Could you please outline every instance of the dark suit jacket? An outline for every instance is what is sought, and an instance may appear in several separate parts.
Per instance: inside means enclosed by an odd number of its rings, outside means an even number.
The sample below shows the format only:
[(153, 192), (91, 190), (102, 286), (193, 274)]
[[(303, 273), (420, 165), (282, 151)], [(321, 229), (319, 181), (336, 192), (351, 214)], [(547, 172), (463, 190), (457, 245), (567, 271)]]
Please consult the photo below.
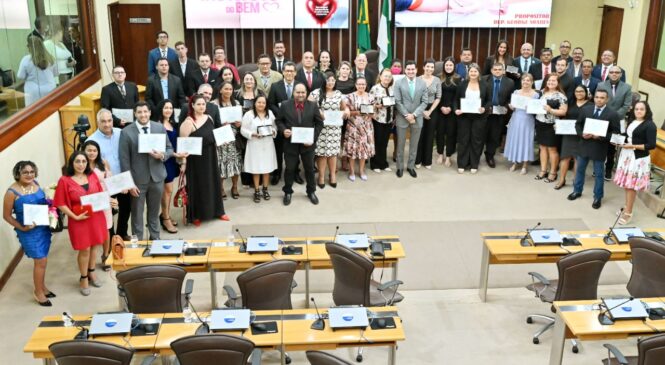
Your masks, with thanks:
[[(102, 88), (100, 101), (101, 107), (112, 111), (113, 108), (122, 109), (133, 109), (134, 105), (139, 101), (138, 89), (135, 83), (127, 81), (124, 83), (125, 87), (126, 96), (123, 98), (115, 82), (112, 82)], [(120, 118), (113, 116), (114, 127), (123, 128), (120, 124)], [(126, 121), (131, 123), (133, 121)]]
[(181, 69), (179, 60), (177, 59), (174, 61), (169, 61), (169, 73), (174, 75), (180, 79), (183, 86), (183, 92), (185, 87), (185, 80), (186, 74), (191, 71), (199, 69), (198, 63), (195, 60), (188, 58), (186, 64), (186, 70), (184, 75)]
[[(500, 106), (506, 106), (509, 104), (512, 93), (514, 90), (514, 82), (508, 77), (505, 76), (501, 78), (499, 89), (498, 100)], [(489, 90), (490, 98), (490, 102), (492, 102), (493, 95), (494, 89), (494, 76), (490, 74), (482, 77), (482, 79), (486, 84)]]
[[(163, 161), (154, 158), (147, 153), (138, 153), (138, 139), (139, 131), (135, 123), (130, 123), (122, 132), (120, 136), (119, 147), (119, 158), (122, 172), (130, 171), (134, 181), (138, 184), (147, 184), (151, 182), (163, 182), (167, 174)], [(167, 134), (164, 126), (160, 123), (149, 121), (150, 125), (150, 134)], [(166, 138), (166, 143), (165, 160), (171, 157), (174, 151), (168, 138)]]
[[(185, 93), (188, 97), (193, 95), (197, 92), (200, 85), (204, 84), (203, 75), (201, 70), (198, 66), (186, 75), (186, 82)], [(211, 85), (213, 89), (213, 94), (212, 98), (215, 99), (218, 97), (219, 90), (219, 86), (222, 81), (221, 77), (218, 71), (209, 68), (208, 75), (208, 81), (207, 83)]]
[[(156, 66), (156, 62), (161, 58), (161, 53), (158, 47), (149, 51), (148, 56), (148, 75), (157, 74)], [(167, 58), (169, 61), (177, 61), (178, 57), (176, 51), (172, 48), (168, 47), (167, 52)]]
[[(652, 120), (645, 120), (633, 130), (632, 137), (632, 145), (644, 145), (645, 150), (634, 150), (635, 158), (641, 158), (645, 157), (649, 155), (649, 151), (656, 148), (657, 136), (657, 128)], [(631, 122), (628, 126), (630, 126)]]
[[(595, 77), (591, 76), (589, 82), (588, 88), (589, 88), (590, 95), (593, 95), (598, 85), (601, 81)], [(581, 76), (574, 78), (574, 83), (575, 87), (576, 87), (583, 84), (582, 81), (582, 76)]]
[[(606, 80), (602, 80), (602, 63), (601, 63), (594, 66), (591, 76), (596, 78), (600, 80), (601, 82)], [(621, 68), (622, 72), (622, 75), (620, 79), (621, 81), (626, 82), (626, 75), (625, 70)], [(605, 75), (607, 79), (609, 73), (609, 69), (606, 75)]]
[(326, 80), (325, 82), (325, 77), (322, 73), (315, 69), (313, 69), (312, 74), (312, 85), (310, 88), (307, 83), (307, 78), (304, 69), (301, 69), (297, 71), (295, 79), (296, 83), (302, 83), (306, 86), (308, 95), (314, 90), (325, 86)]
[(455, 67), (455, 71), (460, 77), (463, 80), (467, 78), (467, 74), (466, 65), (462, 63), (458, 63)]
[[(482, 75), (490, 75), (492, 67), (495, 62), (495, 58), (493, 55), (486, 58), (483, 68)], [(511, 65), (513, 65), (513, 60), (511, 56), (510, 55), (506, 55), (504, 56), (505, 64), (506, 66)]]
[[(159, 120), (160, 116), (158, 114), (157, 107), (160, 102), (164, 100), (161, 80), (157, 74), (149, 76), (146, 87), (145, 100), (149, 105), (151, 109), (152, 120)], [(174, 75), (168, 74), (168, 97), (174, 104), (174, 108), (178, 108), (182, 109), (187, 106), (187, 103), (180, 79)]]
[[(372, 86), (376, 84), (376, 77), (377, 77), (375, 73), (367, 67), (366, 67), (364, 72), (364, 76), (367, 82), (367, 90), (371, 89)], [(354, 81), (357, 77), (355, 68), (354, 67), (353, 71), (353, 75)]]
[[(521, 74), (525, 72), (529, 72), (531, 68), (532, 65), (541, 63), (540, 60), (536, 59), (537, 58), (531, 57), (529, 58), (527, 70), (523, 70), (523, 65), (524, 59), (520, 56), (518, 57), (513, 59), (512, 65), (518, 68), (519, 69)], [(521, 87), (521, 85), (516, 85), (516, 87)]]
[[(222, 126), (219, 111), (219, 106), (216, 104), (208, 102), (206, 105), (206, 113), (212, 118), (215, 129)], [(187, 118), (188, 114), (188, 108), (186, 105), (181, 111), (178, 121), (178, 125), (179, 127), (186, 118)]]
[[(271, 70), (276, 71), (278, 71), (277, 67), (277, 63), (275, 57), (273, 56), (270, 57), (271, 61)], [(284, 58), (282, 62), (282, 70), (285, 63), (290, 61), (292, 61), (285, 57)]]
[[(281, 103), (288, 99), (286, 89), (286, 85), (284, 80), (280, 80), (272, 85), (268, 97), (268, 104), (269, 108), (273, 113), (276, 119), (280, 112), (280, 103)], [(297, 81), (294, 80), (294, 86)]]
[[(486, 114), (491, 110), (492, 102), (492, 91), (484, 81), (479, 82), (481, 104), (485, 109)], [(459, 109), (460, 109), (460, 99), (466, 97), (466, 92), (469, 82), (468, 80), (463, 80), (458, 86), (457, 91), (453, 105), (453, 111)]]
[(561, 76), (559, 78), (559, 84), (561, 88), (566, 96), (568, 100), (570, 100), (575, 97), (574, 96), (574, 89), (575, 87), (573, 78), (566, 72)]
[(308, 147), (301, 144), (291, 143), (290, 138), (284, 138), (284, 148), (286, 154), (289, 150), (293, 153), (306, 152), (310, 149), (314, 149), (320, 133), (323, 128), (323, 118), (318, 106), (315, 102), (307, 101), (304, 102), (304, 108), (300, 123), (298, 122), (297, 113), (295, 105), (295, 100), (292, 99), (282, 103), (279, 114), (276, 118), (276, 122), (279, 133), (283, 135), (284, 130), (294, 127), (310, 127), (314, 128), (314, 144)]
[[(543, 63), (539, 62), (534, 64), (533, 63), (530, 67), (529, 72), (534, 77), (534, 81), (543, 79), (542, 64)], [(550, 70), (549, 74), (550, 73), (556, 72), (553, 62), (549, 64)]]
[(592, 102), (581, 109), (576, 124), (577, 133), (580, 137), (578, 152), (579, 156), (588, 158), (597, 161), (605, 161), (611, 135), (620, 133), (620, 119), (617, 113), (607, 106), (603, 110), (597, 119), (610, 121), (606, 136), (599, 139), (584, 139), (582, 136), (585, 123), (587, 118), (592, 118), (595, 111), (595, 106)]

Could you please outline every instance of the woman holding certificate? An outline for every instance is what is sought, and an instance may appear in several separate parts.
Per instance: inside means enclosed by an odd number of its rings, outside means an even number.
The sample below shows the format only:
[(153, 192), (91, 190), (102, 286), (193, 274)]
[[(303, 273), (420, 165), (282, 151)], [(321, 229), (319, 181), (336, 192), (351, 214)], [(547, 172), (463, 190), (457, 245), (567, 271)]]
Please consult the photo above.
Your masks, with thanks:
[(214, 123), (212, 119), (206, 112), (206, 100), (201, 94), (195, 94), (190, 101), (190, 112), (180, 129), (179, 137), (198, 137), (202, 139), (201, 155), (194, 155), (190, 153), (186, 160), (186, 186), (188, 198), (187, 209), (187, 220), (198, 227), (203, 221), (217, 218), (226, 221), (231, 220), (225, 213), (221, 193), (221, 185), (216, 144), (213, 131)]
[[(255, 190), (254, 195), (254, 202), (259, 203), (261, 199), (268, 200), (270, 199), (268, 188), (270, 177), (270, 173), (277, 168), (277, 162), (275, 146), (273, 139), (276, 137), (277, 131), (274, 114), (267, 108), (267, 98), (263, 95), (258, 95), (254, 101), (253, 109), (245, 114), (242, 121), (241, 133), (248, 140), (244, 162), (244, 172), (251, 173)], [(258, 189), (261, 182), (262, 190)]]
[[(236, 99), (242, 107), (243, 116), (247, 112), (253, 109), (253, 103), (257, 96), (265, 94), (256, 88), (257, 82), (255, 78), (251, 73), (247, 73), (243, 78), (242, 84), (236, 94)], [(251, 174), (245, 173), (241, 173), (241, 185), (248, 186), (252, 184)], [(243, 136), (241, 154), (245, 155), (245, 141)]]
[(370, 166), (373, 171), (379, 173), (382, 171), (391, 172), (387, 159), (387, 149), (391, 131), (394, 124), (395, 108), (393, 83), (394, 83), (391, 70), (384, 67), (379, 76), (379, 82), (371, 88), (370, 93), (373, 97), (375, 101), (375, 113), (372, 120), (374, 130), (375, 148), (375, 154), (370, 160)]
[(33, 295), (39, 306), (53, 306), (48, 298), (56, 298), (55, 294), (48, 290), (44, 282), (47, 263), (47, 258), (51, 243), (51, 233), (48, 225), (34, 225), (33, 223), (25, 224), (24, 217), (26, 210), (24, 205), (41, 205), (48, 206), (46, 195), (36, 181), (37, 173), (37, 166), (32, 161), (18, 161), (12, 171), (15, 182), (10, 186), (5, 195), (3, 205), (3, 217), (6, 222), (13, 226), (25, 255), (34, 260), (33, 275), (34, 288)]
[[(558, 190), (566, 185), (566, 176), (570, 166), (570, 162), (574, 159), (577, 154), (577, 148), (579, 144), (579, 137), (576, 133), (575, 135), (563, 135), (562, 138), (559, 168), (559, 180), (553, 189)], [(580, 110), (584, 107), (589, 104), (589, 90), (583, 85), (578, 85), (574, 90), (575, 99), (570, 101), (568, 106), (568, 110), (566, 115), (566, 119), (577, 120)]]
[[(231, 195), (233, 199), (239, 199), (238, 183), (238, 179), (241, 173), (242, 165), (244, 141), (239, 133), (241, 120), (233, 121), (223, 120), (226, 118), (221, 118), (222, 125), (229, 124), (233, 132), (236, 136), (236, 140), (217, 146), (220, 173), (222, 181), (222, 192), (223, 198), (226, 198), (226, 193), (224, 192), (223, 179), (230, 178), (232, 182)], [(225, 108), (239, 107), (241, 104), (233, 98), (233, 85), (225, 80), (221, 86), (218, 100), (215, 102), (220, 106), (220, 111)]]
[(349, 174), (348, 179), (353, 182), (356, 180), (355, 171), (355, 160), (358, 160), (360, 176), (361, 180), (366, 181), (368, 176), (365, 173), (365, 161), (375, 155), (374, 136), (373, 126), (371, 118), (374, 114), (373, 106), (374, 100), (373, 96), (366, 91), (367, 87), (367, 80), (363, 77), (357, 77), (355, 84), (356, 91), (350, 94), (348, 98), (350, 113), (344, 137), (343, 155), (349, 158)]
[(55, 191), (54, 204), (63, 213), (68, 216), (68, 230), (71, 243), (74, 250), (78, 251), (77, 261), (80, 272), (80, 293), (84, 296), (90, 295), (89, 283), (97, 288), (103, 286), (94, 273), (96, 258), (96, 246), (102, 245), (104, 241), (108, 236), (107, 223), (103, 211), (93, 212), (92, 206), (82, 204), (82, 198), (87, 195), (103, 192), (102, 186), (96, 174), (92, 172), (88, 159), (83, 151), (75, 151), (69, 158), (65, 175), (60, 178)]
[(417, 154), (415, 162), (418, 169), (422, 164), (427, 169), (431, 169), (432, 161), (434, 138), (439, 116), (438, 108), (441, 98), (441, 82), (439, 78), (433, 75), (435, 63), (434, 59), (427, 59), (423, 66), (424, 73), (419, 77), (424, 81), (427, 88), (427, 94), (428, 102), (425, 110), (423, 113), (423, 124), (419, 141)]
[[(537, 180), (542, 180), (547, 183), (553, 182), (557, 180), (557, 174), (559, 159), (559, 154), (557, 148), (560, 142), (554, 128), (556, 120), (566, 115), (568, 107), (567, 103), (567, 99), (559, 83), (559, 76), (555, 73), (550, 73), (543, 79), (542, 95), (540, 99), (543, 103), (543, 108), (546, 114), (536, 114), (536, 139), (540, 148), (540, 173), (534, 178)], [(548, 170), (548, 162), (549, 164), (549, 173)]]
[[(324, 113), (324, 126), (316, 142), (315, 153), (316, 163), (318, 171), (318, 179), (317, 184), (322, 190), (325, 186), (326, 167), (328, 168), (329, 174), (329, 183), (331, 187), (337, 187), (336, 176), (337, 157), (340, 152), (342, 129), (342, 118), (348, 117), (349, 113), (346, 105), (345, 98), (341, 91), (335, 89), (336, 79), (334, 73), (330, 72), (326, 74), (326, 83), (324, 87), (319, 89), (313, 90), (309, 96), (309, 100), (317, 103), (322, 113)], [(325, 113), (328, 111), (339, 111), (343, 113), (336, 124), (335, 121), (325, 120)]]
[(649, 104), (645, 101), (638, 101), (634, 106), (629, 116), (629, 123), (626, 130), (626, 144), (619, 145), (622, 149), (620, 154), (614, 179), (614, 181), (617, 185), (625, 190), (625, 206), (617, 223), (624, 225), (629, 223), (633, 215), (633, 206), (638, 191), (644, 191), (648, 189), (650, 178), (650, 158), (649, 151), (656, 147), (657, 128), (653, 121), (653, 115)]
[[(178, 233), (176, 221), (170, 217), (171, 200), (173, 188), (173, 181), (179, 176), (180, 172), (184, 170), (185, 165), (179, 166), (178, 159), (187, 157), (187, 154), (173, 153), (173, 156), (163, 162), (166, 169), (167, 175), (164, 181), (164, 190), (162, 195), (160, 221), (162, 228), (170, 234)], [(178, 128), (176, 124), (173, 103), (170, 99), (165, 99), (159, 103), (157, 109), (160, 116), (159, 120), (163, 125), (169, 140), (173, 148), (177, 151), (177, 146)]]
[(532, 86), (534, 81), (532, 75), (528, 73), (523, 73), (520, 79), (521, 83), (521, 89), (517, 90), (513, 93), (509, 107), (513, 112), (510, 120), (508, 126), (504, 151), (504, 155), (508, 161), (512, 162), (510, 169), (511, 172), (516, 170), (518, 162), (522, 164), (521, 172), (522, 176), (526, 174), (529, 161), (533, 161), (534, 157), (533, 145), (534, 137), (535, 119), (534, 115), (526, 112), (526, 103), (524, 99), (530, 100), (535, 99), (539, 99), (540, 94), (534, 90)]

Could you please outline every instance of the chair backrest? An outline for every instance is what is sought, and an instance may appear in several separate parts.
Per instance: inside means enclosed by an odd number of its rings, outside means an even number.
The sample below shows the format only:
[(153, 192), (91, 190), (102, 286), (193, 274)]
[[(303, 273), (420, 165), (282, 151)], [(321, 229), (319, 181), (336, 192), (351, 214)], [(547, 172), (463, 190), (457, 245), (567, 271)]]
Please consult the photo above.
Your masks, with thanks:
[(185, 337), (172, 342), (171, 347), (175, 353), (180, 364), (185, 365), (218, 364), (231, 365), (245, 365), (254, 348), (254, 343), (246, 338), (231, 335), (221, 334), (209, 334), (205, 335), (197, 335)]
[(611, 254), (608, 250), (602, 249), (588, 249), (568, 255), (562, 258), (557, 262), (558, 272), (558, 282), (557, 291), (555, 295), (555, 300), (589, 300), (597, 298), (597, 290), (599, 278), (605, 264), (609, 259)]
[(307, 351), (306, 354), (308, 360), (311, 365), (350, 365), (352, 364), (333, 355), (320, 351)]
[(54, 343), (49, 346), (50, 351), (59, 365), (130, 365), (134, 352), (118, 345), (90, 340), (68, 340)]
[(277, 260), (269, 262), (263, 263), (245, 271), (237, 277), (237, 281), (242, 297), (243, 307), (253, 310), (269, 310), (292, 309), (291, 296), (291, 287), (294, 275), (297, 268), (297, 262), (290, 260)]
[(355, 305), (370, 306), (370, 295), (369, 291), (371, 279), (371, 275), (374, 269), (374, 264), (370, 259), (341, 244), (329, 242), (325, 244), (327, 253), (330, 257), (335, 275), (333, 293), (333, 298), (335, 305)]
[(435, 63), (435, 67), (433, 75), (438, 77), (443, 73), (444, 65), (444, 61), (436, 61)]
[(653, 239), (640, 237), (628, 239), (631, 248), (632, 264), (632, 270), (631, 277), (627, 285), (628, 292), (633, 296), (638, 298), (653, 297), (660, 297), (665, 296), (665, 244)]
[(128, 310), (133, 313), (165, 313), (182, 312), (182, 287), (186, 272), (183, 268), (172, 265), (148, 265), (125, 270), (127, 271), (118, 272), (116, 276), (118, 281), (119, 287), (123, 289), (127, 298)]
[(638, 365), (660, 365), (665, 364), (665, 333), (647, 338), (643, 339), (638, 342)]
[(247, 73), (251, 73), (258, 70), (258, 65), (254, 63), (250, 63), (248, 64), (244, 64), (237, 67), (238, 73), (242, 84), (242, 81), (244, 77)]

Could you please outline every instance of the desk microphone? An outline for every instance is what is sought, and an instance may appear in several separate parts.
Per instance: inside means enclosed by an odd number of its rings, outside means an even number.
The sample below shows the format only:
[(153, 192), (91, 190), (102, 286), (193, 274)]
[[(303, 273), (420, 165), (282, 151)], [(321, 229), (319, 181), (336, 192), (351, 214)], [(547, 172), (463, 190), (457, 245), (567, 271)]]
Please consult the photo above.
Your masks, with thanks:
[(235, 231), (239, 236), (241, 239), (241, 245), (239, 251), (241, 253), (245, 253), (247, 249), (247, 243), (245, 239), (240, 232), (236, 227)]
[(606, 310), (603, 312), (599, 313), (598, 317), (598, 321), (603, 325), (611, 325), (615, 323), (614, 319), (611, 319), (613, 318), (607, 316), (608, 312), (611, 316), (611, 311), (635, 299), (635, 298), (631, 296), (626, 300), (616, 305), (611, 308), (607, 308), (604, 304), (601, 304), (601, 306), (605, 306)]
[(336, 226), (335, 234), (334, 234), (333, 238), (332, 243), (335, 243), (336, 242), (336, 238), (338, 234), (339, 228), (339, 226)]
[(533, 228), (529, 229), (527, 229), (525, 234), (520, 240), (520, 245), (523, 247), (527, 247), (531, 246), (531, 244), (528, 239), (529, 235), (532, 230), (534, 230), (541, 225), (541, 222), (538, 222)]
[(321, 331), (325, 329), (325, 322), (322, 316), (321, 316), (315, 301), (313, 297), (311, 297), (311, 302), (314, 304), (318, 319), (314, 321), (310, 328), (314, 330), (318, 330)]
[(105, 58), (102, 59), (102, 60), (105, 66), (107, 72), (111, 78), (112, 81), (113, 79), (113, 78), (111, 70), (110, 70), (108, 65), (105, 60)]
[(603, 238), (604, 243), (608, 245), (612, 245), (616, 243), (614, 241), (612, 238), (612, 230), (614, 229), (622, 215), (624, 209), (623, 206), (620, 210), (614, 223), (609, 229), (607, 233)]
[(76, 328), (80, 329), (80, 333), (79, 331), (74, 338), (74, 339), (79, 340), (87, 340), (89, 337), (88, 329), (87, 329), (81, 325), (72, 317), (66, 312), (63, 312), (62, 315), (68, 318)]

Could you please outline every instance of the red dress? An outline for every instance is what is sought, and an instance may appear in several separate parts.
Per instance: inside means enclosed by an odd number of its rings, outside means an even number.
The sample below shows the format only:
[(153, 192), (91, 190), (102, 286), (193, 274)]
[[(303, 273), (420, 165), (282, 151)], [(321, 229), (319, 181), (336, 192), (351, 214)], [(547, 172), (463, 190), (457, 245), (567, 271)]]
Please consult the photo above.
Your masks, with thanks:
[[(103, 210), (99, 212), (93, 212), (86, 220), (78, 221), (68, 218), (68, 229), (71, 243), (74, 250), (84, 250), (95, 245), (101, 245), (108, 235), (108, 231), (106, 227), (106, 221)], [(103, 191), (101, 184), (95, 173), (88, 175), (88, 189), (87, 191), (69, 176), (63, 176), (59, 179), (54, 196), (54, 203), (56, 207), (66, 206), (74, 212), (79, 211), (81, 203), (80, 198), (85, 195), (101, 192)]]

